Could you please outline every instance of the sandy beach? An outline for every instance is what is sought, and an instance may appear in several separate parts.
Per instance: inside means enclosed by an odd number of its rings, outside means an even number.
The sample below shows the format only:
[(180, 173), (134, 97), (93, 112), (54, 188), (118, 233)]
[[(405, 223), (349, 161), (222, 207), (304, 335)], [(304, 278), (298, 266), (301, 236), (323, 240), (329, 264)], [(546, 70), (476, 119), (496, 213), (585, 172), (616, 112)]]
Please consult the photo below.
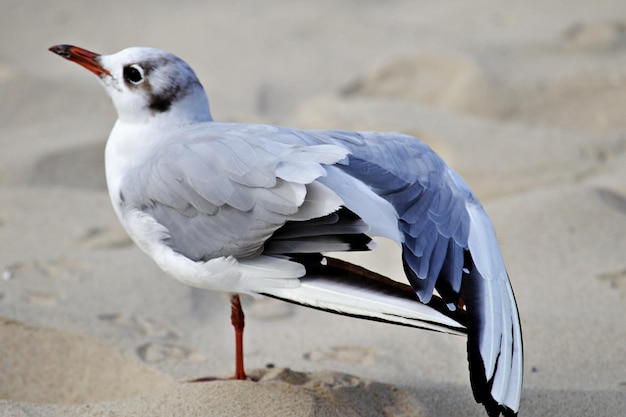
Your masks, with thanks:
[[(102, 53), (113, 53), (129, 46), (149, 46), (169, 50), (189, 62), (205, 86), (215, 120), (271, 123), (301, 128), (397, 131), (414, 135), (433, 147), (474, 189), (494, 223), (519, 306), (525, 344), (525, 380), (519, 416), (616, 416), (626, 414), (626, 6), (623, 0), (499, 2), (375, 1), (255, 1), (109, 2), (89, 3), (67, 0), (47, 3), (7, 0), (0, 15), (0, 329), (0, 416), (361, 416), (430, 417), (487, 415), (471, 396), (464, 338), (338, 316), (267, 299), (243, 298), (246, 314), (246, 368), (261, 381), (188, 382), (203, 377), (228, 377), (235, 367), (228, 295), (189, 288), (168, 277), (130, 241), (116, 219), (105, 191), (103, 148), (116, 116), (110, 101), (92, 74), (46, 51), (52, 44), (69, 43)], [(383, 241), (377, 257), (358, 255), (349, 258), (386, 275), (403, 279), (399, 250)]]

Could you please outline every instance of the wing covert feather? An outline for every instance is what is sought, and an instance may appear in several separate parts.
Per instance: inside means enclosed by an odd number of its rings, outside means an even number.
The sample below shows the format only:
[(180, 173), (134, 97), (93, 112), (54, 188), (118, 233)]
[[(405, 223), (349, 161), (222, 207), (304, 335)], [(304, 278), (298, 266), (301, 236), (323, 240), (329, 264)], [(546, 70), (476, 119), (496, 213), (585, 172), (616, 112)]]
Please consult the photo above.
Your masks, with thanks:
[[(227, 255), (243, 258), (257, 255), (261, 252), (263, 244), (273, 232), (301, 211), (313, 217), (323, 216), (338, 208), (341, 202), (329, 189), (322, 190), (313, 184), (317, 178), (327, 174), (321, 164), (334, 163), (346, 157), (347, 149), (336, 145), (309, 145), (304, 143), (272, 141), (269, 134), (276, 131), (263, 126), (247, 132), (236, 129), (224, 129), (216, 124), (217, 131), (196, 126), (176, 132), (175, 140), (164, 141), (146, 161), (127, 173), (121, 193), (129, 207), (139, 208), (153, 217), (168, 230), (169, 234), (166, 244), (193, 260), (204, 260)], [(308, 203), (306, 197), (309, 189), (318, 197)], [(323, 205), (319, 200), (327, 200)]]

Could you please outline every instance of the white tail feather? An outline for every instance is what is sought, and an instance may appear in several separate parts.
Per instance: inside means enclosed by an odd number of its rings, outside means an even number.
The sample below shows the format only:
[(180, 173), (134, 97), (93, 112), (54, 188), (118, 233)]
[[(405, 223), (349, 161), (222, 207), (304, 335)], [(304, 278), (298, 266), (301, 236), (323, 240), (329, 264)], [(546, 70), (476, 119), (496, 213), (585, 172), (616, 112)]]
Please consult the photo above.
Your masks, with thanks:
[(297, 288), (273, 288), (264, 290), (264, 294), (277, 298), (295, 303), (342, 314), (355, 316), (448, 333), (460, 335), (465, 335), (465, 327), (458, 322), (427, 305), (423, 304), (418, 301), (400, 297), (395, 294), (389, 294), (381, 292), (375, 292), (366, 287), (360, 288), (328, 278), (316, 277), (301, 279), (301, 285)]

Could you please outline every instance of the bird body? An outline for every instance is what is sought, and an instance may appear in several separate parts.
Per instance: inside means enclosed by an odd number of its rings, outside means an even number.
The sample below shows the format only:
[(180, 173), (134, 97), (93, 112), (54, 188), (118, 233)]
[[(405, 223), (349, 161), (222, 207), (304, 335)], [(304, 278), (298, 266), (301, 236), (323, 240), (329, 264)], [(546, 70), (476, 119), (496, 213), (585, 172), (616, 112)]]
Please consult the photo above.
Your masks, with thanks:
[[(425, 144), (410, 136), (394, 133), (300, 130), (261, 124), (223, 123), (213, 121), (205, 92), (193, 71), (184, 61), (166, 52), (149, 48), (130, 48), (113, 55), (100, 55), (62, 44), (50, 50), (76, 62), (98, 75), (120, 115), (108, 139), (105, 156), (107, 185), (116, 214), (134, 242), (165, 271), (187, 285), (232, 293), (263, 294), (304, 305), (344, 314), (458, 334), (467, 334), (471, 381), (476, 400), (486, 405), (489, 415), (517, 414), (522, 383), (522, 339), (516, 304), (492, 224), (484, 210), (463, 179)], [(412, 288), (391, 284), (384, 278), (352, 265), (324, 257), (323, 253), (373, 249), (372, 236), (387, 237), (401, 246), (404, 269)]]

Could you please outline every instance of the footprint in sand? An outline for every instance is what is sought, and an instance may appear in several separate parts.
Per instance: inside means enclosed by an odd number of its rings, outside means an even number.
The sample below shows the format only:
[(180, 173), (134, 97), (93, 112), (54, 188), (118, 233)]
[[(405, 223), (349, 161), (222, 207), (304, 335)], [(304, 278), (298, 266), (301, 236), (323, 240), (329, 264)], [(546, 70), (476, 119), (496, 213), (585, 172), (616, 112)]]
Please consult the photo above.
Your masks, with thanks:
[(104, 175), (104, 140), (99, 143), (65, 149), (46, 155), (39, 160), (31, 171), (28, 182), (31, 185), (42, 186), (53, 185), (73, 188), (102, 190), (106, 189), (106, 183)]
[(46, 307), (56, 307), (63, 298), (60, 294), (50, 291), (27, 291), (21, 296), (22, 300), (29, 304), (34, 305)]
[(586, 51), (609, 51), (626, 47), (626, 21), (613, 20), (611, 21), (576, 22), (567, 27), (563, 33), (563, 40), (565, 45), (572, 49)]
[(181, 361), (179, 360), (184, 360), (192, 362), (201, 362), (205, 360), (204, 357), (193, 349), (182, 345), (171, 343), (155, 343), (151, 342), (140, 346), (136, 350), (138, 357), (146, 363), (158, 363), (170, 360)]
[[(46, 282), (53, 280), (63, 280), (83, 274), (90, 270), (89, 265), (83, 262), (71, 259), (61, 258), (56, 259), (14, 262), (3, 267), (0, 276), (3, 281), (10, 281), (15, 279), (26, 278), (34, 279), (46, 286)], [(53, 289), (43, 289), (25, 289), (21, 291), (20, 298), (28, 304), (49, 307), (56, 307), (64, 298), (63, 294), (58, 292)], [(48, 280), (43, 281), (39, 278), (45, 278)]]
[(61, 279), (75, 276), (90, 271), (89, 264), (78, 260), (63, 258), (56, 258), (56, 259), (25, 261), (17, 261), (5, 266), (2, 270), (1, 275), (2, 279), (6, 281), (14, 279), (24, 275), (35, 275), (41, 277), (55, 279)]
[(119, 313), (113, 313), (109, 314), (102, 314), (98, 316), (99, 319), (105, 321), (128, 328), (145, 336), (166, 340), (174, 340), (178, 339), (182, 336), (182, 332), (171, 324), (165, 322), (150, 318), (138, 316), (129, 316)]
[(626, 297), (626, 267), (625, 269), (603, 273), (595, 277), (602, 282), (608, 283), (610, 288), (616, 290), (620, 292), (621, 297)]
[[(85, 262), (64, 258), (58, 258), (56, 259), (38, 260), (26, 262), (20, 261), (14, 262), (3, 267), (0, 273), (0, 276), (3, 281), (9, 281), (17, 279), (28, 279), (35, 280), (44, 287), (50, 287), (50, 281), (55, 280), (62, 280), (86, 273), (90, 270), (90, 266)], [(29, 304), (44, 307), (56, 307), (64, 298), (63, 294), (53, 289), (40, 289), (23, 289), (19, 292), (21, 300)], [(48, 278), (44, 281), (40, 278)]]
[(367, 365), (375, 363), (377, 358), (377, 352), (375, 349), (361, 346), (332, 346), (334, 347), (316, 349), (303, 355), (305, 359), (314, 362), (321, 362), (334, 361), (362, 365)]
[(50, 278), (64, 278), (86, 272), (90, 270), (90, 264), (74, 259), (58, 258), (59, 259), (41, 260), (37, 260), (33, 262), (33, 266), (44, 276)]
[(94, 226), (87, 229), (82, 235), (77, 238), (76, 243), (83, 248), (90, 250), (100, 250), (121, 248), (131, 246), (134, 244), (121, 226), (117, 227), (104, 227)]
[(474, 56), (460, 54), (452, 55), (419, 54), (419, 55), (403, 57), (390, 62), (378, 69), (345, 85), (340, 92), (344, 97), (355, 97), (378, 98), (407, 101), (471, 114), (486, 115), (501, 117), (508, 114), (514, 104), (502, 90), (503, 86), (491, 69)]
[(195, 362), (200, 362), (206, 360), (203, 356), (191, 348), (174, 342), (182, 337), (182, 331), (168, 323), (150, 318), (138, 316), (129, 316), (117, 313), (110, 314), (102, 314), (97, 317), (101, 320), (110, 322), (127, 328), (144, 336), (154, 339), (160, 339), (157, 341), (151, 341), (143, 344), (135, 349), (137, 356), (143, 361), (147, 363), (160, 363), (171, 359), (179, 361), (184, 360)]
[(607, 188), (601, 188), (599, 187), (594, 190), (602, 202), (612, 209), (626, 216), (626, 196), (622, 194)]

